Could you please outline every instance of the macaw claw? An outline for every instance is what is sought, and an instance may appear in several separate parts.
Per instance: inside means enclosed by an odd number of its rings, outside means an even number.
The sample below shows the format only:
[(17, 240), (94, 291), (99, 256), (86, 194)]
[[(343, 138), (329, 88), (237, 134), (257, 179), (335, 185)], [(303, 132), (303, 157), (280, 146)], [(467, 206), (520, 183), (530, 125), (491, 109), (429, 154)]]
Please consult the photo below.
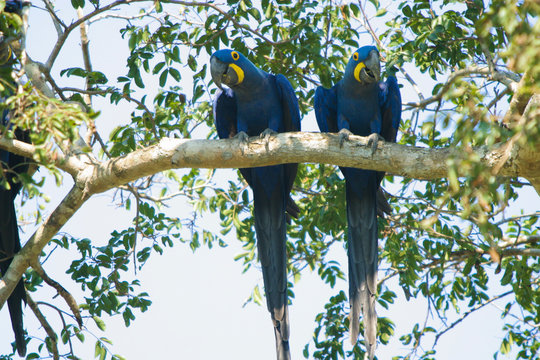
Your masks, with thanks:
[(376, 133), (373, 133), (368, 136), (367, 146), (371, 146), (372, 150), (372, 154), (371, 155), (373, 156), (378, 146), (379, 141), (384, 141), (384, 139), (380, 134)]
[(260, 134), (260, 138), (269, 140), (268, 139), (272, 136), (274, 136), (278, 134), (277, 132), (269, 128), (267, 128)]
[(260, 134), (260, 138), (265, 140), (265, 145), (267, 152), (269, 149), (269, 145), (270, 137), (278, 134), (277, 132), (269, 128), (267, 128)]
[(344, 141), (349, 141), (349, 139), (350, 135), (354, 135), (353, 134), (350, 130), (343, 128), (338, 133), (340, 148), (344, 147), (343, 146)]
[(247, 144), (249, 140), (249, 137), (246, 132), (242, 131), (240, 131), (233, 137), (241, 142), (245, 144)]
[(247, 146), (249, 141), (249, 137), (246, 132), (242, 131), (238, 132), (233, 138), (239, 140), (239, 141), (242, 145), (241, 150), (242, 155), (244, 155), (244, 150)]

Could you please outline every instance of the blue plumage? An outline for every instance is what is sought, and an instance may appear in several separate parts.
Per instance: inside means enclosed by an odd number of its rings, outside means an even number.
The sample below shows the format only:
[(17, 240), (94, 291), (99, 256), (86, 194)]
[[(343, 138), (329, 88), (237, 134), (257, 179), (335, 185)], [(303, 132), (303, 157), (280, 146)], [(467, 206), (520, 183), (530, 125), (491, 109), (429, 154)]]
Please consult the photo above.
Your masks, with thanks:
[[(21, 184), (17, 179), (18, 175), (26, 172), (28, 168), (28, 161), (24, 158), (4, 150), (0, 150), (0, 169), (9, 188), (0, 185), (0, 275), (4, 275), (11, 264), (13, 256), (21, 250), (20, 240), (18, 230), (17, 219), (14, 202), (17, 195), (21, 188)], [(23, 323), (23, 316), (22, 303), (27, 300), (23, 282), (21, 279), (7, 301), (17, 349), (20, 356), (25, 356), (26, 352), (26, 346)], [(8, 111), (4, 111), (0, 116), (0, 122), (3, 129), (10, 128)], [(15, 131), (15, 137), (19, 140), (29, 142), (28, 133), (18, 130)]]
[[(300, 131), (300, 115), (297, 98), (289, 81), (282, 75), (271, 75), (257, 68), (244, 55), (232, 50), (221, 50), (214, 53), (211, 58), (211, 72), (214, 81), (221, 90), (217, 95), (214, 104), (214, 115), (218, 136), (222, 138), (236, 137), (245, 142), (249, 136), (258, 136), (266, 138), (277, 132)], [(297, 171), (297, 163), (280, 165), (239, 169), (253, 191), (254, 203), (254, 216), (259, 258), (261, 262), (268, 309), (272, 316), (275, 330), (277, 358), (281, 360), (290, 359), (289, 346), (289, 331), (287, 301), (286, 210), (294, 217), (298, 210), (289, 196)], [(223, 83), (229, 88), (221, 88)]]
[(5, 6), (4, 11), (6, 12), (17, 13), (21, 11), (24, 6), (30, 6), (31, 2), (27, 0), (23, 1), (24, 0), (8, 0), (5, 2)]
[[(346, 140), (351, 133), (356, 135), (367, 136), (376, 143), (381, 136), (387, 141), (395, 142), (401, 116), (401, 99), (396, 77), (389, 77), (386, 82), (380, 82), (380, 70), (379, 53), (374, 46), (364, 46), (355, 51), (348, 62), (343, 79), (330, 89), (318, 87), (315, 93), (314, 105), (317, 121), (321, 132), (339, 132), (341, 141)], [(347, 218), (348, 222), (349, 292), (351, 306), (350, 323), (351, 341), (356, 344), (359, 328), (359, 316), (362, 309), (364, 320), (366, 348), (370, 359), (373, 358), (376, 345), (376, 332), (377, 316), (375, 310), (375, 297), (377, 289), (377, 265), (378, 261), (377, 242), (377, 192), (384, 173), (369, 170), (341, 167), (346, 183)]]
[[(18, 176), (28, 171), (28, 159), (4, 150), (0, 150), (0, 171), (2, 171), (2, 183), (0, 187), (0, 276), (4, 276), (10, 265), (15, 254), (20, 251), (21, 247), (14, 201), (21, 188)], [(7, 301), (18, 354), (23, 358), (26, 353), (26, 345), (23, 321), (23, 312), (22, 305), (26, 300), (26, 294), (22, 278), (16, 286)], [(8, 42), (3, 42), (0, 38), (0, 64), (3, 72), (10, 72), (14, 61), (14, 57)], [(30, 6), (30, 1), (10, 0), (5, 2), (4, 12), (20, 13), (24, 6)], [(9, 111), (0, 111), (0, 131), (4, 131), (12, 126)], [(30, 143), (28, 132), (15, 128), (14, 134), (16, 139)], [(5, 98), (0, 98), (1, 103)]]

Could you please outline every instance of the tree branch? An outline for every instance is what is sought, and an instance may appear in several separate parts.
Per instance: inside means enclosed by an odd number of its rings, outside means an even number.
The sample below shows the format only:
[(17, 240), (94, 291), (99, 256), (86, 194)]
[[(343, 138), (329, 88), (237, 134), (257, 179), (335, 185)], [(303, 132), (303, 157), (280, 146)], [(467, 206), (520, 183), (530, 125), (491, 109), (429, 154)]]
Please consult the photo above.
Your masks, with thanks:
[(273, 41), (265, 36), (261, 33), (257, 31), (252, 29), (247, 25), (239, 23), (231, 14), (231, 13), (223, 10), (219, 7), (210, 2), (183, 1), (177, 0), (166, 0), (165, 3), (169, 3), (182, 5), (187, 6), (201, 6), (213, 9), (214, 10), (232, 22), (236, 28), (245, 30), (260, 38), (270, 45), (275, 46), (291, 42), (299, 38), (299, 34), (294, 36), (294, 37), (278, 41)]
[[(88, 24), (84, 22), (80, 24), (80, 31), (81, 47), (83, 58), (84, 67), (87, 72), (93, 72), (90, 56), (89, 44), (88, 31)], [(84, 137), (84, 141), (88, 144), (92, 144), (92, 138), (97, 132), (94, 120), (89, 117), (87, 126), (88, 126), (87, 132)], [(92, 95), (86, 91), (83, 96), (86, 105), (90, 108), (92, 107)], [(85, 86), (86, 90), (90, 90), (92, 87), (88, 77), (85, 80)], [(84, 17), (84, 13), (82, 8), (78, 8), (77, 11), (78, 18), (80, 19)]]
[(467, 317), (476, 311), (493, 302), (504, 297), (513, 293), (513, 289), (509, 291), (499, 295), (495, 296), (483, 303), (479, 304), (470, 310), (466, 312), (457, 320), (445, 329), (437, 334), (434, 341), (433, 348), (436, 346), (438, 341), (441, 336), (453, 328), (460, 323)]
[(59, 283), (49, 277), (42, 267), (40, 263), (36, 263), (33, 267), (38, 274), (47, 284), (55, 289), (61, 297), (65, 300), (78, 324), (81, 329), (83, 325), (82, 319), (79, 308), (77, 302), (73, 296)]
[(494, 224), (496, 226), (513, 221), (516, 221), (523, 218), (528, 218), (538, 216), (540, 216), (540, 211), (535, 211), (537, 212), (527, 214), (523, 214), (504, 219), (499, 221)]
[[(41, 250), (91, 195), (105, 191), (158, 172), (175, 168), (238, 168), (263, 166), (287, 163), (321, 163), (375, 170), (417, 179), (433, 179), (447, 176), (449, 159), (462, 159), (464, 151), (452, 148), (431, 149), (381, 142), (377, 151), (373, 154), (366, 137), (353, 136), (340, 148), (339, 137), (335, 134), (297, 132), (280, 134), (272, 137), (267, 141), (254, 136), (246, 145), (237, 139), (214, 140), (200, 140), (164, 138), (154, 145), (104, 162), (92, 161), (83, 162), (74, 155), (66, 156), (63, 163), (77, 162), (80, 166), (74, 175), (75, 185), (63, 201), (33, 235), (21, 252), (15, 256), (13, 262), (0, 283), (0, 306), (2, 306), (27, 267), (37, 263)], [(540, 177), (540, 142), (535, 149), (516, 147), (500, 170), (499, 175), (504, 176)], [(478, 146), (472, 150), (484, 163), (488, 169), (498, 165), (506, 144), (499, 144), (491, 148)], [(0, 147), (10, 151), (15, 148), (20, 155), (32, 157), (32, 145), (23, 145), (15, 140), (0, 139)], [(538, 256), (540, 252), (534, 249), (505, 249), (503, 255), (515, 254), (529, 256)]]
[(488, 66), (481, 67), (477, 66), (473, 66), (467, 68), (461, 69), (454, 72), (449, 76), (446, 82), (436, 95), (420, 101), (404, 104), (411, 107), (424, 108), (428, 105), (435, 102), (440, 102), (445, 94), (446, 94), (456, 80), (462, 77), (474, 75), (480, 75), (502, 83), (507, 86), (510, 90), (514, 91), (518, 88), (517, 81), (519, 80), (519, 76), (511, 72), (498, 70), (492, 73)]
[[(60, 169), (74, 176), (76, 176), (79, 172), (83, 170), (84, 166), (80, 159), (74, 156), (65, 157), (65, 156), (59, 153), (55, 153), (49, 157), (50, 163), (52, 163)], [(0, 137), (0, 148), (21, 156), (32, 158), (37, 150), (35, 146), (19, 140)]]
[(514, 90), (514, 95), (510, 103), (509, 109), (505, 115), (503, 121), (506, 124), (510, 124), (514, 122), (519, 120), (524, 113), (525, 109), (534, 93), (534, 88), (532, 85), (534, 82), (534, 80), (529, 72), (525, 72), (520, 81)]
[(50, 339), (51, 346), (48, 348), (52, 354), (52, 358), (56, 360), (60, 358), (58, 350), (58, 338), (56, 334), (44, 315), (39, 309), (38, 304), (31, 298), (29, 294), (27, 294), (27, 303), (47, 334)]
[[(244, 144), (235, 139), (215, 140), (163, 138), (156, 144), (101, 163), (93, 161), (86, 164), (76, 156), (68, 155), (56, 161), (59, 167), (78, 178), (79, 184), (89, 194), (99, 193), (149, 175), (166, 170), (177, 168), (237, 168), (263, 166), (287, 163), (320, 163), (383, 171), (392, 174), (406, 177), (426, 180), (446, 177), (448, 172), (448, 160), (462, 159), (464, 155), (462, 150), (448, 147), (435, 149), (406, 146), (393, 143), (380, 142), (378, 149), (372, 156), (371, 148), (367, 146), (367, 138), (354, 135), (340, 148), (338, 135), (333, 134), (298, 132), (279, 134), (270, 138), (268, 142), (257, 137), (250, 138), (248, 143)], [(540, 178), (540, 143), (532, 147), (520, 147), (516, 145), (500, 169), (499, 175), (509, 177)], [(499, 159), (508, 152), (504, 142), (490, 148), (485, 146), (477, 147), (472, 150), (473, 154), (483, 162), (488, 170), (500, 165)], [(34, 146), (14, 140), (0, 138), (0, 148), (28, 157), (32, 157)]]
[(36, 231), (18, 254), (14, 256), (12, 263), (0, 281), (0, 310), (28, 267), (37, 263), (42, 250), (48, 243), (58, 232), (62, 227), (76, 212), (88, 198), (88, 197), (76, 184), (53, 212), (42, 224)]
[[(383, 171), (392, 174), (419, 179), (433, 179), (446, 177), (448, 172), (447, 160), (463, 158), (463, 152), (458, 149), (449, 148), (433, 149), (407, 146), (391, 143), (381, 143), (378, 151), (372, 154), (365, 137), (354, 136), (340, 148), (338, 135), (333, 134), (311, 133), (281, 133), (267, 141), (254, 137), (245, 145), (235, 139), (217, 140), (162, 139), (155, 145), (135, 151), (125, 156), (99, 164), (95, 171), (100, 175), (86, 181), (89, 193), (101, 192), (151, 174), (173, 168), (237, 168), (263, 166), (287, 163), (321, 163)], [(499, 175), (512, 177), (519, 176), (525, 177), (540, 176), (540, 143), (536, 149), (521, 148), (514, 150), (501, 169)], [(505, 144), (499, 144), (492, 148), (480, 147), (474, 148), (475, 155), (483, 161), (488, 169), (495, 167)]]
[(44, 3), (46, 8), (50, 15), (58, 35), (59, 36), (61, 36), (63, 31), (68, 28), (67, 27), (56, 14), (54, 10), (54, 6), (51, 2), (50, 0), (42, 0)]
[(45, 65), (46, 68), (50, 71), (64, 44), (71, 32), (75, 29), (81, 24), (95, 16), (120, 5), (128, 4), (136, 2), (147, 1), (149, 0), (118, 0), (114, 2), (103, 7), (99, 8), (92, 12), (80, 18), (67, 27), (58, 38), (56, 43), (53, 48)]
[(103, 14), (99, 16), (97, 16), (87, 22), (90, 24), (106, 19), (110, 19), (113, 18), (118, 19), (122, 19), (128, 21), (140, 19), (149, 16), (153, 18), (158, 20), (158, 18), (153, 16), (152, 17), (152, 13), (155, 9), (155, 5), (151, 5), (149, 9), (143, 12), (136, 15), (128, 16), (129, 15), (115, 14)]

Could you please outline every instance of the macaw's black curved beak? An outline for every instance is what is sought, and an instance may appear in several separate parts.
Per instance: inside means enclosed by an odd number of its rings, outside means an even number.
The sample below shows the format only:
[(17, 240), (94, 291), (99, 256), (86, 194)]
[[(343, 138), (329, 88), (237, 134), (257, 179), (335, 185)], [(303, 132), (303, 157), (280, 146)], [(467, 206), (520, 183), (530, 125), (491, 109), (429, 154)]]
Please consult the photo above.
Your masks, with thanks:
[(364, 80), (369, 83), (374, 82), (379, 82), (381, 73), (380, 66), (380, 61), (378, 51), (372, 50), (367, 58), (364, 62), (366, 66), (362, 71), (365, 72)]
[(228, 64), (225, 63), (221, 61), (214, 56), (212, 56), (210, 60), (210, 69), (212, 78), (216, 85), (222, 90), (223, 77), (226, 75), (228, 68)]
[(229, 87), (235, 86), (241, 83), (244, 75), (242, 69), (236, 65), (227, 63), (220, 60), (216, 57), (212, 56), (210, 60), (211, 75), (213, 80), (220, 89), (223, 89), (222, 84), (226, 85)]

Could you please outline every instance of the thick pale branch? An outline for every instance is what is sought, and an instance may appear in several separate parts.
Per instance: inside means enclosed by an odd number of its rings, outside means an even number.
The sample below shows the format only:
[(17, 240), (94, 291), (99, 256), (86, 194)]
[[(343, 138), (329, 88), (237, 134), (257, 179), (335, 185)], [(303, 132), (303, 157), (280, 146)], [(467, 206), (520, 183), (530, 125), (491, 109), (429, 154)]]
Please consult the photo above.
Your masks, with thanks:
[[(246, 145), (235, 139), (219, 140), (209, 140), (163, 139), (157, 144), (148, 148), (139, 150), (120, 158), (110, 160), (97, 166), (90, 172), (85, 173), (86, 192), (93, 193), (102, 192), (141, 177), (172, 168), (233, 168), (250, 167), (288, 163), (321, 163), (384, 171), (391, 174), (420, 179), (435, 179), (447, 176), (449, 159), (463, 158), (463, 151), (450, 148), (434, 149), (407, 146), (391, 143), (380, 143), (379, 150), (372, 155), (370, 147), (366, 146), (368, 138), (353, 136), (340, 148), (337, 135), (316, 133), (286, 133), (272, 137), (267, 144), (265, 140), (253, 137)], [(500, 170), (499, 175), (512, 177), (516, 176), (529, 177), (540, 176), (540, 149), (522, 149), (516, 148)], [(488, 168), (493, 168), (506, 149), (502, 145), (491, 148), (479, 147), (474, 149), (479, 158), (483, 160)]]
[(514, 122), (519, 121), (524, 113), (524, 111), (534, 93), (535, 89), (533, 85), (532, 85), (534, 81), (530, 73), (526, 72), (521, 79), (516, 88), (510, 104), (509, 110), (507, 112), (504, 117), (503, 122), (510, 125)]
[[(162, 139), (155, 145), (135, 151), (127, 155), (100, 163), (96, 161), (81, 162), (75, 155), (64, 158), (64, 164), (75, 163), (79, 171), (74, 176), (76, 184), (63, 201), (35, 233), (14, 260), (0, 284), (0, 306), (3, 304), (28, 266), (37, 263), (41, 251), (66, 222), (91, 195), (111, 189), (143, 177), (174, 168), (239, 168), (291, 163), (321, 163), (376, 170), (416, 179), (433, 179), (447, 176), (449, 160), (463, 158), (463, 151), (451, 148), (435, 149), (412, 147), (391, 143), (380, 142), (378, 150), (374, 154), (365, 137), (353, 136), (340, 148), (338, 135), (333, 134), (311, 133), (281, 133), (267, 141), (254, 136), (247, 144), (235, 139), (220, 140)], [(521, 149), (515, 145), (508, 158), (500, 168), (499, 175), (504, 176), (540, 177), (540, 149)], [(479, 147), (473, 150), (489, 169), (500, 165), (499, 158), (508, 153), (505, 144), (491, 148)], [(12, 140), (0, 139), (0, 146), (26, 156), (31, 155), (32, 146)], [(538, 256), (535, 251), (519, 249), (519, 255)]]
[(44, 77), (47, 77), (46, 73), (50, 79), (50, 72), (41, 70), (42, 64), (32, 61), (28, 56), (24, 62), (23, 61), (26, 74), (36, 89), (42, 92), (46, 97), (54, 98), (55, 96), (54, 92), (47, 85)]
[[(33, 158), (37, 148), (34, 145), (14, 139), (10, 139), (2, 137), (0, 139), (0, 148), (19, 155), (29, 158)], [(62, 154), (56, 153), (53, 159), (51, 155), (50, 161), (55, 164), (58, 168), (74, 176), (76, 176), (83, 168), (83, 164), (80, 159), (74, 156), (65, 157)]]
[[(540, 93), (535, 93), (537, 94), (532, 95), (529, 100), (527, 105), (524, 110), (522, 117), (523, 121), (538, 121), (540, 118)], [(540, 175), (536, 174), (535, 176), (531, 176), (527, 178), (534, 187), (540, 195)], [(538, 149), (534, 152), (538, 154)], [(536, 154), (531, 154), (529, 155), (533, 156)], [(528, 150), (531, 151), (531, 149)]]
[(0, 281), (0, 310), (5, 302), (28, 267), (35, 263), (37, 264), (41, 251), (58, 232), (62, 227), (76, 212), (88, 198), (79, 187), (74, 186), (68, 194), (54, 211), (43, 223), (36, 231), (18, 254), (14, 258), (8, 270)]

